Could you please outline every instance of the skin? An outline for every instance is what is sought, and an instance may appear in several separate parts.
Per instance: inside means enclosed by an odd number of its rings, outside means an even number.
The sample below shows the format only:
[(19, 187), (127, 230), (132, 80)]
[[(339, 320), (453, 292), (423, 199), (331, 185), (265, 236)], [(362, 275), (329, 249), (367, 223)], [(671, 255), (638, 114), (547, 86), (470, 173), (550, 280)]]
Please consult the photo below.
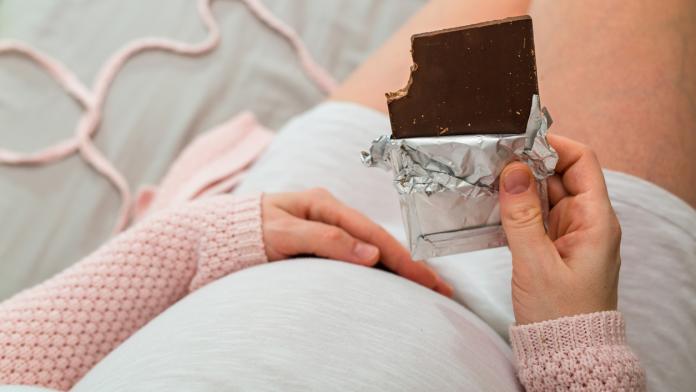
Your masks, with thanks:
[(357, 211), (343, 204), (324, 189), (316, 188), (308, 191), (265, 195), (262, 202), (262, 217), (263, 237), (267, 256), (270, 261), (284, 260), (294, 256), (309, 254), (370, 267), (374, 266), (379, 262), (395, 273), (449, 297), (454, 291), (425, 263), (412, 260), (408, 251), (394, 238), (381, 227)]
[(631, 174), (659, 185), (696, 207), (696, 121), (696, 35), (696, 4), (693, 0), (635, 1), (569, 1), (535, 0), (530, 10), (534, 23), (538, 71), (541, 97), (549, 107), (555, 121), (552, 132), (577, 140), (591, 147), (596, 153), (603, 167)]

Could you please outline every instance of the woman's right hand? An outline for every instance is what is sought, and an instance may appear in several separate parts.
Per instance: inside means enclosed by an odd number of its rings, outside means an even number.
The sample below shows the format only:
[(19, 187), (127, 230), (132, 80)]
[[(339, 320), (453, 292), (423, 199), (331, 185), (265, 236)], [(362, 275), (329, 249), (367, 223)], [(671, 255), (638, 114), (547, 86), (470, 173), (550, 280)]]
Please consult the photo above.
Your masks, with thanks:
[(438, 276), (436, 272), (425, 263), (412, 260), (408, 251), (384, 229), (362, 214), (342, 203), (324, 189), (316, 188), (307, 191), (271, 194), (264, 194), (262, 201), (262, 216), (263, 238), (267, 257), (269, 261), (283, 260), (295, 256), (307, 254), (368, 266), (373, 266), (380, 262), (388, 269), (397, 274), (449, 297), (453, 295), (453, 289)]
[(518, 325), (533, 323), (568, 316), (616, 309), (617, 305), (621, 231), (618, 220), (610, 203), (600, 164), (595, 154), (588, 147), (563, 137), (551, 135), (547, 138), (559, 155), (556, 174), (548, 179), (550, 207), (548, 233), (544, 226), (540, 201), (531, 171), (525, 164), (518, 162), (509, 164), (501, 175), (500, 199), (502, 220), (513, 259), (512, 293), (514, 314)]

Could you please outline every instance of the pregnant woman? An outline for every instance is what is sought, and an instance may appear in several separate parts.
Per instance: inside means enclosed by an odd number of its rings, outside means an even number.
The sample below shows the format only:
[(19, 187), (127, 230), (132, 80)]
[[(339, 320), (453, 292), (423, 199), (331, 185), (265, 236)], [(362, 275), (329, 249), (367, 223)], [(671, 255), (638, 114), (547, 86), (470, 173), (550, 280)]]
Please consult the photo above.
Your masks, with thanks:
[[(685, 154), (669, 147), (672, 139), (694, 148), (693, 117), (671, 117), (668, 125), (654, 118), (662, 112), (644, 112), (631, 131), (644, 139), (621, 136), (632, 109), (646, 104), (645, 97), (626, 86), (620, 100), (608, 91), (605, 77), (580, 61), (558, 67), (548, 48), (558, 48), (554, 56), (577, 59), (584, 50), (573, 38), (593, 30), (572, 6), (555, 2), (535, 2), (542, 97), (553, 106), (556, 125), (549, 140), (561, 157), (548, 189), (552, 208), (547, 231), (544, 227), (538, 196), (528, 167), (512, 162), (501, 175), (501, 214), (511, 253), (511, 301), (515, 322), (508, 331), (514, 356), (491, 327), (468, 310), (447, 298), (469, 283), (448, 284), (425, 263), (413, 261), (395, 237), (402, 228), (394, 226), (396, 198), (387, 195), (388, 178), (375, 172), (348, 173), (357, 163), (357, 151), (386, 124), (383, 92), (399, 89), (407, 78), (409, 33), (526, 13), (529, 5), (522, 1), (482, 2), (475, 7), (457, 1), (433, 0), (345, 82), (329, 101), (289, 124), (276, 143), (234, 195), (214, 196), (150, 216), (61, 274), (0, 304), (0, 382), (68, 390), (191, 390), (200, 389), (291, 390), (512, 390), (521, 386), (528, 390), (645, 390), (645, 371), (627, 342), (623, 314), (618, 312), (621, 229), (606, 186), (638, 190), (636, 197), (663, 203), (656, 211), (664, 218), (655, 220), (655, 234), (688, 226), (696, 214), (690, 206), (652, 184), (614, 172), (604, 177), (600, 163), (655, 182), (694, 204), (696, 175)], [(286, 163), (312, 149), (299, 143), (299, 130), (318, 135), (340, 150), (315, 153), (296, 166), (279, 167), (273, 154), (283, 150)], [(275, 186), (290, 191), (304, 187), (307, 177), (333, 192), (317, 189), (278, 193), (254, 180), (274, 172), (287, 176)], [(650, 252), (676, 258), (694, 248), (683, 235), (669, 238), (659, 237), (669, 245)], [(661, 77), (647, 68), (643, 76), (670, 105), (684, 104), (682, 95), (657, 81)], [(635, 62), (628, 48), (608, 60), (594, 59), (592, 65), (606, 74), (621, 72), (619, 64)], [(609, 49), (622, 46), (622, 23), (614, 23), (600, 40), (584, 39)], [(598, 99), (611, 116), (594, 125), (586, 115)], [(394, 273), (442, 294), (436, 295), (391, 274), (368, 268), (379, 263)], [(655, 122), (666, 130), (662, 137), (636, 131)], [(626, 23), (646, 18), (647, 8), (637, 8), (621, 20)], [(549, 24), (563, 14), (565, 34), (552, 34)], [(315, 259), (270, 263), (304, 255), (348, 262), (340, 264)], [(667, 74), (689, 59), (667, 59), (663, 63)], [(633, 231), (643, 210), (627, 208)], [(631, 252), (639, 248), (641, 237), (623, 238)], [(599, 1), (595, 8), (583, 3), (583, 9), (610, 12)], [(641, 28), (662, 34), (658, 23)], [(670, 158), (659, 162), (647, 154), (661, 154)]]
[[(308, 254), (371, 267), (379, 261), (394, 272), (448, 296), (453, 290), (423, 264), (412, 261), (404, 248), (394, 238), (363, 215), (341, 203), (322, 189), (302, 192), (249, 197), (220, 196), (206, 199), (151, 217), (121, 235), (84, 260), (54, 278), (0, 304), (0, 344), (2, 348), (0, 371), (3, 383), (36, 385), (67, 389), (116, 346), (187, 293), (225, 275), (258, 264)], [(559, 153), (558, 173), (550, 187), (551, 211), (548, 235), (545, 230), (539, 201), (529, 168), (523, 163), (511, 163), (502, 174), (501, 203), (503, 222), (513, 256), (512, 294), (517, 326), (512, 328), (512, 342), (518, 361), (520, 382), (529, 390), (585, 387), (610, 389), (644, 389), (644, 375), (637, 359), (625, 343), (623, 319), (616, 310), (619, 266), (620, 227), (610, 204), (598, 160), (588, 148), (563, 137), (554, 137), (550, 140)]]

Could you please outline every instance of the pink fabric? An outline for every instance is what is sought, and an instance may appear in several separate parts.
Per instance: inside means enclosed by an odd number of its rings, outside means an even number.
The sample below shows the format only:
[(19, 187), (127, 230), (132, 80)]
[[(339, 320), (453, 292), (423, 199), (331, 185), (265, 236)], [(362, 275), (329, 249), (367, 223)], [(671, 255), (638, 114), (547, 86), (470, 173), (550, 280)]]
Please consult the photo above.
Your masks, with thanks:
[[(96, 147), (91, 140), (101, 120), (101, 112), (111, 84), (122, 67), (130, 58), (139, 53), (150, 50), (163, 50), (190, 56), (202, 55), (214, 49), (220, 42), (220, 30), (213, 16), (210, 4), (212, 0), (198, 0), (198, 12), (209, 33), (205, 40), (196, 44), (192, 44), (160, 38), (150, 37), (134, 40), (111, 56), (97, 74), (92, 91), (87, 87), (66, 67), (57, 60), (39, 52), (26, 44), (15, 40), (7, 40), (0, 42), (0, 54), (4, 52), (13, 52), (24, 54), (46, 70), (61, 86), (83, 106), (84, 112), (79, 121), (74, 136), (36, 152), (24, 154), (0, 148), (0, 163), (15, 165), (28, 164), (43, 164), (57, 161), (77, 152), (98, 172), (109, 180), (118, 190), (123, 200), (115, 227), (115, 232), (123, 230), (129, 222), (131, 207), (131, 196), (130, 187), (124, 177)], [(327, 93), (332, 91), (336, 84), (329, 74), (314, 61), (302, 41), (292, 29), (277, 18), (259, 0), (240, 0), (253, 12), (251, 13), (289, 41), (298, 55), (302, 65), (308, 75)]]
[(207, 198), (153, 215), (121, 234), (89, 256), (50, 280), (16, 295), (0, 305), (0, 383), (35, 385), (64, 390), (68, 389), (102, 358), (138, 329), (188, 293), (222, 276), (266, 261), (261, 232), (260, 197), (236, 198), (228, 195)]
[(615, 311), (609, 311), (563, 318), (529, 325), (510, 327), (510, 337), (517, 363), (519, 379), (528, 391), (588, 390), (597, 391), (642, 391), (646, 389), (645, 374), (636, 356), (626, 344), (624, 320), (620, 313)]
[(202, 134), (189, 144), (174, 162), (158, 187), (147, 186), (139, 191), (134, 206), (134, 219), (139, 219), (147, 213), (189, 201), (196, 198), (229, 192), (241, 179), (242, 174), (273, 139), (274, 133), (260, 125), (251, 112), (244, 112), (226, 123)]

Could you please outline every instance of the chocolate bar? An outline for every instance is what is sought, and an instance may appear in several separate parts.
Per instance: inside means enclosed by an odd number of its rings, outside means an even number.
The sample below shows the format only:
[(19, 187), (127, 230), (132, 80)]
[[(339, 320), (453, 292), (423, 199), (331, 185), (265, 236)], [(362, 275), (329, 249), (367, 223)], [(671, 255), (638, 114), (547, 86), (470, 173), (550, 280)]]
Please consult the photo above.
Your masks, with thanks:
[(393, 138), (402, 138), (481, 134), (520, 134), (525, 132), (532, 104), (532, 96), (538, 93), (532, 22), (529, 16), (516, 17), (427, 33), (412, 35), (412, 52), (413, 62), (410, 79), (406, 87), (396, 92), (387, 93), (387, 98)]

